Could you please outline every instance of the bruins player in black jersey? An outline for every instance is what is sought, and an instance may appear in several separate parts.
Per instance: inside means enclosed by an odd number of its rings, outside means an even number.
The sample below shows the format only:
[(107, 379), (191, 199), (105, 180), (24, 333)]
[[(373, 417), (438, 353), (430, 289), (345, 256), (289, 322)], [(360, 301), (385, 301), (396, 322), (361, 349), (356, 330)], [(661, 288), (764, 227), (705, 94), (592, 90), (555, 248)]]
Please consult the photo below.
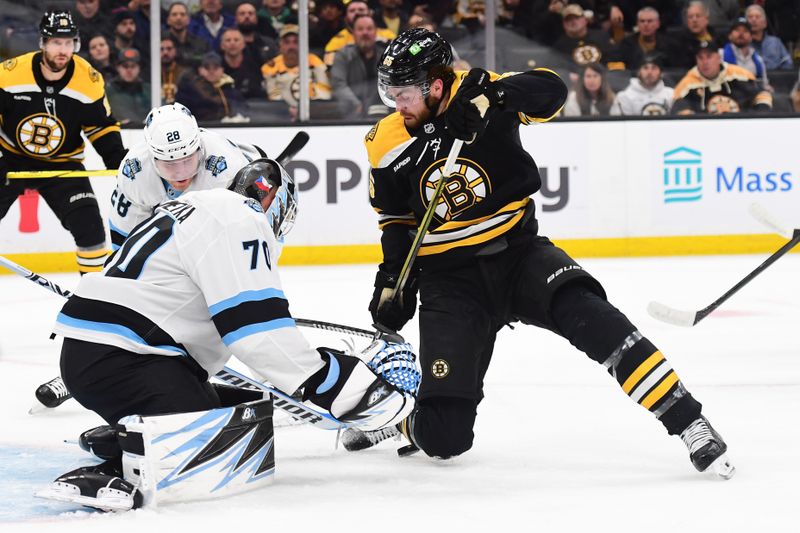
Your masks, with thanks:
[(0, 219), (4, 217), (17, 198), (26, 189), (37, 189), (64, 226), (73, 236), (76, 243), (78, 268), (81, 274), (100, 270), (107, 254), (105, 232), (97, 201), (88, 178), (6, 180), (7, 171), (46, 170), (83, 170), (84, 149), (83, 132), (103, 159), (107, 169), (117, 169), (125, 154), (118, 123), (113, 117), (105, 93), (103, 78), (87, 61), (76, 55), (80, 45), (78, 31), (69, 11), (48, 10), (40, 22), (41, 50), (3, 61), (0, 71)]
[[(381, 55), (378, 70), (379, 91), (386, 104), (398, 109), (371, 129), (365, 141), (371, 168), (370, 197), (381, 223), (383, 256), (369, 308), (376, 323), (398, 330), (415, 314), (417, 286), (421, 300), (419, 321), (422, 379), (415, 411), (398, 428), (427, 455), (445, 458), (460, 455), (472, 447), (477, 406), (483, 396), (483, 379), (491, 359), (497, 331), (514, 320), (548, 329), (564, 337), (607, 370), (633, 400), (652, 412), (670, 433), (682, 436), (694, 465), (700, 471), (710, 470), (726, 478), (733, 474), (722, 439), (701, 413), (701, 404), (693, 398), (659, 350), (623, 314), (608, 302), (601, 284), (546, 237), (539, 235), (532, 196), (542, 185), (536, 163), (521, 145), (518, 126), (551, 119), (563, 107), (568, 89), (554, 72), (544, 69), (500, 75), (473, 68), (469, 73), (451, 70), (451, 46), (437, 34), (420, 28), (401, 33)], [(414, 228), (422, 218), (454, 139), (471, 140), (475, 141), (464, 145), (435, 213), (430, 232), (424, 237), (411, 280), (396, 301), (388, 298), (410, 248)], [(485, 116), (472, 101), (484, 98), (490, 102)]]

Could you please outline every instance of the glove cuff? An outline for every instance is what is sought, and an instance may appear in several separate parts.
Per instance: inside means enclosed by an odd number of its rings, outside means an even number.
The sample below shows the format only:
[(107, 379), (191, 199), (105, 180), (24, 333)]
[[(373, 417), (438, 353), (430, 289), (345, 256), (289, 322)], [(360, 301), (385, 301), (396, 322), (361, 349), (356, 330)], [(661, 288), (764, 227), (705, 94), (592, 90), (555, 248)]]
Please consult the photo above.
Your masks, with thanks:
[(374, 287), (379, 288), (392, 288), (397, 284), (398, 274), (391, 274), (379, 269), (377, 273), (375, 278)]

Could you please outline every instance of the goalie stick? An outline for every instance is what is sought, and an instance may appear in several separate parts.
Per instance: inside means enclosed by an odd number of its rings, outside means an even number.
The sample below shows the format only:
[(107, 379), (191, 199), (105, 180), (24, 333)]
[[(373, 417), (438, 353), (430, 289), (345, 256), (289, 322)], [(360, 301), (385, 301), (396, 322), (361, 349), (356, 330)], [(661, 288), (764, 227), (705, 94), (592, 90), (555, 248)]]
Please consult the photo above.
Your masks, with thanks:
[(749, 209), (752, 216), (772, 229), (783, 235), (791, 235), (791, 239), (770, 256), (755, 269), (737, 283), (720, 297), (706, 307), (696, 311), (679, 310), (652, 300), (648, 305), (647, 310), (650, 315), (660, 321), (678, 326), (691, 327), (697, 324), (772, 264), (800, 243), (800, 227), (790, 232), (784, 229), (771, 214), (759, 205), (755, 204)]
[[(340, 422), (328, 414), (314, 409), (271, 386), (252, 379), (226, 366), (215, 377), (226, 383), (237, 386), (241, 386), (245, 383), (259, 390), (272, 394), (275, 407), (287, 412), (293, 417), (322, 429), (338, 429), (347, 427), (347, 424)], [(71, 297), (72, 293), (62, 288), (57, 284), (27, 269), (0, 255), (0, 264), (12, 271), (65, 298)], [(341, 325), (304, 319), (298, 319), (305, 327), (316, 327), (329, 330), (358, 334), (372, 338), (382, 338), (382, 334)], [(62, 379), (58, 377), (48, 382), (66, 389)], [(59, 402), (51, 406), (56, 407), (71, 397), (68, 393), (58, 397)]]

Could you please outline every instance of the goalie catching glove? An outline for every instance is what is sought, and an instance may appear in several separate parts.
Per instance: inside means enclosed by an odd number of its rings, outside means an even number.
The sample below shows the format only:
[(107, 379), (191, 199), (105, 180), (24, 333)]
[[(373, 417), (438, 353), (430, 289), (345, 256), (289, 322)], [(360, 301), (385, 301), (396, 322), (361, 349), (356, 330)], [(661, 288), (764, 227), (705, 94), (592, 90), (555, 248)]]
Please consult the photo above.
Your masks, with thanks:
[(305, 383), (303, 400), (309, 400), (326, 409), (337, 419), (367, 431), (397, 424), (413, 410), (415, 396), (421, 377), (412, 348), (409, 344), (388, 344), (384, 341), (376, 341), (359, 355), (368, 362), (331, 348), (318, 348), (327, 365)]

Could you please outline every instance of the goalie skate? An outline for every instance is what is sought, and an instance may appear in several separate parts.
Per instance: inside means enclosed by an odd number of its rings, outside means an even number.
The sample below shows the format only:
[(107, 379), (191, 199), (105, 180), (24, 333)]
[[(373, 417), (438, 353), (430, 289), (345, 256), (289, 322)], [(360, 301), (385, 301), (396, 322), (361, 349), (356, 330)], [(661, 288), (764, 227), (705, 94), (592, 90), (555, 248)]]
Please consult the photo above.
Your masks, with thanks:
[(103, 511), (126, 511), (141, 507), (144, 499), (136, 486), (120, 477), (108, 473), (102, 469), (102, 465), (90, 467), (82, 467), (60, 476), (46, 488), (35, 493), (37, 497), (58, 501), (78, 504)]
[(700, 416), (683, 431), (680, 436), (689, 451), (691, 460), (696, 469), (701, 472), (711, 472), (726, 480), (732, 478), (735, 473), (735, 469), (726, 455), (727, 446), (719, 434), (713, 428), (704, 416)]

